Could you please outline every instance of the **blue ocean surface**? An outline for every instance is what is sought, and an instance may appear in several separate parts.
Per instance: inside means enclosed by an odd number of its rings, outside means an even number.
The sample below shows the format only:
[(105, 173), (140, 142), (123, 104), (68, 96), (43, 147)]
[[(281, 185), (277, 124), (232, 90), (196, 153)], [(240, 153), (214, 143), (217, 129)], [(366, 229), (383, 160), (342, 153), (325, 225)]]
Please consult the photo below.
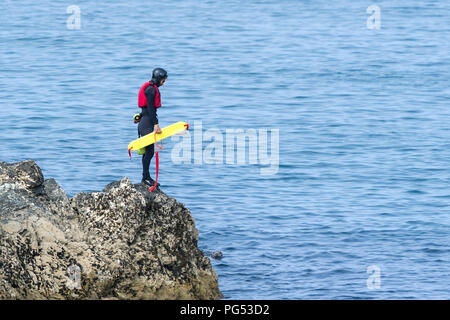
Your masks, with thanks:
[[(33, 1), (3, 0), (0, 4), (0, 161), (14, 162), (34, 158), (47, 178), (55, 178), (71, 197), (80, 191), (100, 191), (108, 183), (126, 176), (136, 183), (141, 181), (141, 159), (135, 152), (131, 161), (126, 150), (129, 142), (138, 136), (132, 117), (137, 109), (137, 92), (156, 66), (165, 68), (170, 75), (161, 90), (163, 107), (157, 112), (162, 127), (177, 121), (191, 123), (190, 135), (165, 140), (161, 154), (159, 178), (162, 190), (190, 208), (200, 234), (199, 247), (208, 255), (217, 249), (223, 252), (222, 260), (212, 260), (225, 299), (450, 299), (450, 1), (297, 1), (293, 0), (205, 1)], [(263, 162), (238, 164), (194, 162), (194, 154), (208, 148), (209, 141), (194, 141), (194, 135), (216, 128), (225, 136), (227, 129), (279, 131), (279, 143), (267, 149), (279, 154), (276, 174), (262, 175)], [(173, 162), (173, 149), (186, 137), (192, 138), (191, 163)], [(373, 27), (371, 4), (379, 7), (379, 29)], [(79, 29), (74, 21), (70, 5), (80, 8)]]

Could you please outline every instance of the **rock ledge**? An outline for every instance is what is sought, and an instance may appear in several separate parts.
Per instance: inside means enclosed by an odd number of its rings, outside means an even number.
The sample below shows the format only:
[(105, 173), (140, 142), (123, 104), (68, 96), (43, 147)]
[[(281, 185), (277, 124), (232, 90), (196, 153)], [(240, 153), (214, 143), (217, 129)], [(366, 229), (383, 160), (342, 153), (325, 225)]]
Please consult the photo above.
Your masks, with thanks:
[(41, 170), (32, 159), (17, 163), (0, 163), (0, 299), (219, 299), (223, 296), (218, 287), (218, 278), (209, 260), (197, 246), (198, 234), (191, 212), (181, 203), (161, 192), (150, 193), (142, 183), (133, 185), (127, 177), (107, 185), (102, 192), (80, 193), (70, 199), (54, 179), (44, 180)]

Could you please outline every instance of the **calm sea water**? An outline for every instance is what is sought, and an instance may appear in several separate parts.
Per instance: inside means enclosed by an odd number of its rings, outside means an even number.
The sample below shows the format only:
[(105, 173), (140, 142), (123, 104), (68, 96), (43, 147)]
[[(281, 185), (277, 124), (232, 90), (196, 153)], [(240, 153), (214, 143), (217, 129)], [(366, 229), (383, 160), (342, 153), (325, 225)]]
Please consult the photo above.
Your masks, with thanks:
[[(47, 178), (54, 177), (71, 197), (79, 191), (98, 191), (111, 181), (127, 176), (137, 183), (141, 177), (140, 157), (128, 160), (127, 143), (136, 138), (137, 129), (130, 119), (137, 109), (137, 91), (155, 66), (163, 66), (170, 74), (162, 89), (163, 105), (158, 114), (162, 126), (178, 121), (202, 121), (204, 129), (279, 129), (279, 171), (273, 176), (261, 176), (261, 165), (175, 164), (170, 157), (175, 141), (168, 140), (161, 156), (160, 180), (165, 192), (186, 204), (191, 210), (200, 233), (199, 247), (207, 253), (220, 249), (225, 257), (213, 261), (225, 299), (448, 299), (450, 295), (450, 168), (450, 71), (450, 2), (446, 1), (268, 1), (124, 1), (118, 2), (76, 1), (2, 1), (0, 5), (0, 160), (11, 162), (34, 158)], [(81, 11), (81, 29), (68, 30), (66, 7), (77, 4)], [(381, 29), (368, 29), (366, 8), (374, 3), (381, 9)], [(369, 285), (379, 275), (379, 290)], [(380, 272), (368, 274), (368, 267)]]

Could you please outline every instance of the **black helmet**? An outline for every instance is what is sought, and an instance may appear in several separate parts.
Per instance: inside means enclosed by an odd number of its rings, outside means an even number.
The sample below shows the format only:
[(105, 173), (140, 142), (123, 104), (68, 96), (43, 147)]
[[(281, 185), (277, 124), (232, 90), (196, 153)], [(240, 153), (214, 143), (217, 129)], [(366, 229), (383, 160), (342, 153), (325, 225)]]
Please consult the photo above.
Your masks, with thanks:
[(162, 79), (167, 78), (167, 72), (162, 68), (156, 68), (153, 70), (152, 77), (152, 81), (155, 85), (159, 86)]

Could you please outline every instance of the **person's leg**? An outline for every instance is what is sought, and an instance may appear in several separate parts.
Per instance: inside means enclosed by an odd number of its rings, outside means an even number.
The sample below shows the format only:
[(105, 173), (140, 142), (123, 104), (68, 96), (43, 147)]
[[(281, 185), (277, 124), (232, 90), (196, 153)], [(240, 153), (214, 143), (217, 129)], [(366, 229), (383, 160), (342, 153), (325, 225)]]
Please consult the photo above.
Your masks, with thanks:
[[(152, 144), (151, 146), (147, 146), (145, 149), (145, 153), (142, 157), (142, 166), (143, 170), (142, 177), (142, 182), (146, 180), (150, 180), (150, 176), (149, 169), (151, 160), (153, 156), (154, 150), (154, 148)], [(150, 123), (144, 119), (141, 119), (138, 126), (138, 134), (141, 138), (142, 137), (152, 132), (153, 124)]]
[(144, 155), (142, 156), (143, 176), (142, 180), (151, 180), (149, 171), (151, 160), (154, 154), (154, 144), (151, 145), (146, 147), (146, 151)]

